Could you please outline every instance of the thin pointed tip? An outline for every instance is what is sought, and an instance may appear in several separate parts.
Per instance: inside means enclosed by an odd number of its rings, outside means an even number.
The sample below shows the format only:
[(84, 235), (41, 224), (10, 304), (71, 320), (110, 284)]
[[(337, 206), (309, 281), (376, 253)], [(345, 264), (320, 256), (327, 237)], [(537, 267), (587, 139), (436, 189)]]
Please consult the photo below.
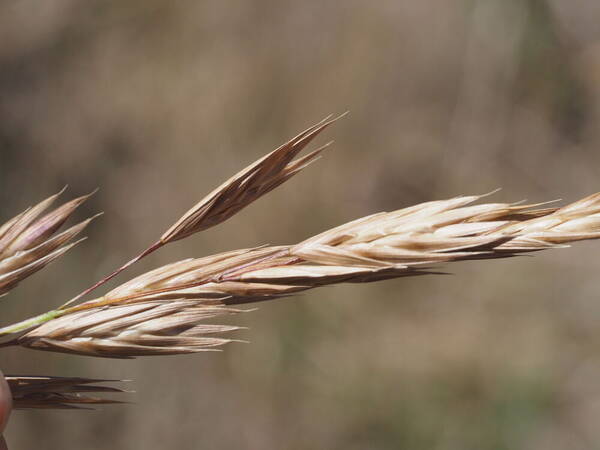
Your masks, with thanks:
[(89, 193), (82, 196), (79, 198), (86, 199), (96, 194), (100, 189), (100, 187), (97, 187), (90, 192)]
[(321, 123), (329, 125), (341, 119), (349, 114), (349, 111), (345, 111), (345, 112), (340, 114), (336, 116), (333, 114), (328, 115), (328, 116), (321, 121)]
[(87, 222), (92, 221), (104, 215), (104, 213), (105, 212), (101, 211), (92, 216), (85, 220), (89, 221)]
[(73, 200), (79, 203), (80, 204), (82, 203), (95, 194), (99, 191), (99, 188), (97, 188), (95, 189), (89, 193), (81, 196)]
[(63, 248), (66, 248), (67, 250), (75, 246), (88, 239), (88, 238), (89, 237), (85, 236), (73, 242), (64, 246)]
[(485, 193), (479, 196), (480, 198), (484, 198), (495, 194), (502, 190), (502, 188), (500, 187), (497, 188), (487, 193)]

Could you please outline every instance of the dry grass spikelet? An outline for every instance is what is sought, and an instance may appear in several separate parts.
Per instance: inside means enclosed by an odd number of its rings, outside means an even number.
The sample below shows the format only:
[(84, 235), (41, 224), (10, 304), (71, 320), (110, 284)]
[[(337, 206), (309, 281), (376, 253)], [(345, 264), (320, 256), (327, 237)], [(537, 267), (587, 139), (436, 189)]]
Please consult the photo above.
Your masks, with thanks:
[(44, 267), (62, 255), (79, 242), (70, 243), (89, 223), (93, 217), (83, 221), (58, 234), (55, 234), (71, 215), (90, 195), (80, 197), (70, 201), (41, 217), (39, 216), (55, 202), (60, 192), (30, 208), (8, 221), (0, 227), (0, 295), (5, 294), (13, 288), (21, 281)]
[(600, 194), (596, 194), (562, 208), (536, 208), (541, 205), (523, 205), (504, 203), (471, 204), (483, 196), (468, 196), (426, 203), (392, 212), (376, 214), (350, 222), (295, 245), (237, 250), (203, 258), (184, 260), (158, 268), (121, 285), (100, 298), (63, 310), (60, 316), (37, 327), (17, 339), (14, 343), (30, 348), (118, 358), (151, 355), (197, 352), (222, 345), (232, 340), (205, 335), (232, 331), (238, 328), (201, 324), (204, 320), (225, 314), (238, 313), (230, 306), (274, 299), (321, 286), (345, 282), (361, 283), (399, 277), (432, 274), (431, 265), (461, 260), (506, 258), (523, 253), (558, 247), (572, 241), (600, 238)]
[(113, 387), (100, 385), (96, 383), (116, 382), (121, 380), (109, 380), (74, 377), (53, 377), (41, 376), (5, 375), (13, 397), (13, 408), (18, 409), (90, 409), (97, 405), (123, 403), (122, 401), (99, 397), (90, 394), (122, 393), (126, 391)]
[[(570, 242), (600, 238), (600, 194), (595, 194), (563, 207), (551, 207), (545, 204), (478, 203), (484, 196), (463, 196), (420, 204), (390, 212), (381, 212), (349, 222), (293, 245), (272, 246), (235, 250), (201, 258), (191, 258), (168, 264), (134, 278), (98, 298), (74, 304), (142, 258), (171, 242), (185, 238), (223, 222), (300, 171), (319, 157), (323, 147), (295, 160), (298, 154), (318, 135), (337, 119), (326, 118), (235, 175), (200, 201), (171, 226), (155, 243), (119, 268), (57, 309), (0, 329), (0, 347), (19, 345), (26, 348), (91, 356), (116, 358), (191, 353), (215, 349), (234, 340), (223, 335), (240, 329), (236, 326), (205, 323), (210, 319), (245, 312), (239, 305), (277, 299), (322, 286), (340, 283), (364, 283), (399, 277), (437, 274), (436, 266), (454, 261), (505, 258), (524, 253), (566, 246)], [(73, 200), (38, 220), (38, 216), (55, 200), (55, 195), (0, 226), (0, 295), (71, 247), (68, 242), (86, 226), (90, 219), (59, 233), (54, 234), (85, 197)], [(108, 401), (82, 394), (88, 392), (118, 392), (112, 389), (91, 384), (104, 380), (64, 379), (45, 377), (14, 377), (8, 380), (14, 388), (15, 403), (24, 407), (71, 407), (86, 403), (104, 403)]]

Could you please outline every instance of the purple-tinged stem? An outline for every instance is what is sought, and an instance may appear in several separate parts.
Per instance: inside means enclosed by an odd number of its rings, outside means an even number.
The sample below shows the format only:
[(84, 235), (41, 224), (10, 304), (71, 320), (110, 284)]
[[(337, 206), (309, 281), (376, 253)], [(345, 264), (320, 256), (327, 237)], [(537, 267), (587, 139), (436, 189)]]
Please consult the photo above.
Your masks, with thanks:
[(164, 245), (163, 241), (159, 240), (153, 244), (141, 253), (117, 269), (113, 272), (79, 294), (58, 308), (60, 310), (77, 301), (83, 297), (109, 281), (118, 275), (129, 267), (137, 262), (160, 248)]

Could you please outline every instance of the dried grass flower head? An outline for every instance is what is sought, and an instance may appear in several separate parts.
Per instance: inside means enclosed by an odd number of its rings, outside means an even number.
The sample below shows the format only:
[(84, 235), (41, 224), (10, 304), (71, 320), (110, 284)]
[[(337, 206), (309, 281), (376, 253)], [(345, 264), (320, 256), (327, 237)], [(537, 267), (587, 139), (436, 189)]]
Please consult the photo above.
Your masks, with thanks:
[(236, 305), (275, 299), (309, 289), (342, 282), (363, 283), (398, 277), (433, 274), (432, 265), (464, 260), (506, 258), (522, 253), (560, 247), (571, 241), (600, 238), (600, 195), (596, 194), (562, 208), (554, 208), (504, 203), (473, 204), (483, 196), (467, 196), (425, 203), (396, 211), (368, 216), (327, 231), (296, 245), (244, 249), (202, 258), (185, 260), (163, 266), (123, 284), (97, 299), (63, 310), (60, 316), (39, 325), (17, 339), (14, 343), (28, 348), (116, 358), (196, 352), (211, 349), (233, 340), (212, 334), (236, 331), (237, 327), (204, 324), (206, 319), (240, 312)]
[(70, 243), (89, 223), (93, 217), (77, 224), (60, 233), (56, 234), (59, 229), (80, 205), (88, 199), (89, 195), (77, 198), (66, 203), (41, 217), (40, 217), (55, 201), (62, 191), (29, 208), (0, 226), (0, 295), (6, 294), (20, 282), (59, 257), (80, 241)]
[[(381, 212), (349, 222), (293, 245), (273, 246), (235, 250), (201, 258), (191, 258), (171, 263), (136, 277), (94, 299), (78, 301), (141, 259), (171, 242), (183, 239), (223, 222), (262, 196), (289, 179), (318, 158), (325, 145), (297, 159), (298, 153), (337, 119), (328, 118), (309, 128), (228, 180), (196, 204), (144, 251), (60, 307), (21, 322), (0, 328), (1, 346), (18, 346), (41, 350), (113, 358), (193, 353), (215, 349), (234, 340), (232, 334), (240, 327), (212, 323), (213, 319), (246, 311), (241, 305), (286, 297), (302, 291), (339, 283), (362, 283), (407, 276), (438, 274), (436, 266), (454, 261), (505, 258), (524, 253), (566, 246), (569, 242), (600, 238), (600, 194), (595, 194), (563, 207), (556, 207), (545, 204), (480, 203), (485, 196), (472, 195), (428, 202), (390, 212)], [(5, 291), (67, 250), (69, 241), (87, 225), (89, 219), (59, 234), (54, 234), (85, 197), (71, 201), (40, 219), (38, 215), (54, 201), (52, 197), (11, 220), (0, 229), (0, 288)], [(19, 404), (35, 407), (69, 407), (77, 403), (74, 393), (81, 394), (90, 383), (73, 379), (34, 379), (12, 383), (24, 392), (24, 386), (31, 390), (19, 398)], [(102, 401), (85, 397), (82, 403)], [(31, 391), (40, 394), (32, 399)]]

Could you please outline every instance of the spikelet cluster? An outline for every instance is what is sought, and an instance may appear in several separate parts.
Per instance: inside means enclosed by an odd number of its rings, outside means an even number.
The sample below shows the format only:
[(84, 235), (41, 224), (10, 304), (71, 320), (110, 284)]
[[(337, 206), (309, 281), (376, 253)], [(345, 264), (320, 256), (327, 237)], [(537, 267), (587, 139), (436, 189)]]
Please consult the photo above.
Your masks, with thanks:
[(79, 242), (71, 242), (88, 224), (93, 218), (88, 219), (57, 234), (57, 232), (69, 217), (89, 196), (80, 197), (68, 202), (46, 214), (41, 216), (57, 199), (60, 193), (48, 198), (18, 215), (0, 226), (0, 295), (4, 295), (24, 279), (41, 269), (62, 255)]
[(232, 331), (237, 327), (202, 324), (205, 319), (241, 311), (231, 306), (274, 299), (321, 286), (345, 282), (361, 283), (405, 276), (432, 274), (432, 265), (460, 260), (507, 258), (522, 253), (560, 247), (571, 241), (600, 238), (600, 193), (561, 208), (536, 208), (540, 205), (521, 205), (502, 203), (473, 204), (482, 196), (467, 196), (425, 203), (393, 212), (371, 215), (330, 230), (296, 245), (238, 250), (203, 258), (182, 260), (148, 272), (112, 290), (104, 296), (65, 311), (62, 317), (46, 322), (17, 339), (19, 345), (37, 349), (67, 352), (96, 356), (122, 357), (198, 352), (227, 343), (231, 340), (209, 335)]
[[(196, 204), (170, 227), (146, 250), (57, 309), (0, 329), (0, 347), (16, 345), (32, 349), (113, 358), (193, 353), (215, 349), (234, 340), (230, 335), (240, 327), (212, 323), (214, 318), (248, 311), (242, 305), (281, 298), (321, 286), (342, 283), (362, 283), (400, 277), (436, 274), (440, 265), (462, 260), (508, 258), (519, 254), (567, 246), (570, 242), (600, 238), (600, 194), (595, 194), (563, 207), (554, 207), (547, 204), (481, 203), (483, 196), (464, 196), (424, 203), (390, 212), (378, 213), (349, 222), (293, 245), (273, 246), (236, 250), (201, 258), (191, 258), (169, 264), (141, 275), (92, 300), (77, 302), (144, 257), (164, 246), (221, 223), (289, 179), (318, 158), (325, 146), (297, 159), (298, 154), (318, 135), (337, 119), (325, 118), (232, 177)], [(87, 197), (76, 199), (39, 218), (54, 200), (55, 195), (0, 226), (0, 294), (6, 293), (20, 281), (58, 257), (75, 244), (69, 242), (87, 225), (91, 218), (56, 235), (61, 225)], [(89, 392), (116, 392), (120, 390), (94, 385), (102, 380), (43, 377), (9, 377), (17, 406), (39, 408), (67, 408), (110, 401), (84, 395)]]
[(18, 409), (89, 409), (94, 406), (105, 404), (124, 403), (120, 401), (95, 396), (89, 394), (124, 393), (122, 389), (108, 386), (98, 385), (97, 383), (115, 382), (120, 380), (108, 380), (73, 377), (22, 376), (8, 375), (5, 378), (11, 390), (13, 398), (13, 408)]

